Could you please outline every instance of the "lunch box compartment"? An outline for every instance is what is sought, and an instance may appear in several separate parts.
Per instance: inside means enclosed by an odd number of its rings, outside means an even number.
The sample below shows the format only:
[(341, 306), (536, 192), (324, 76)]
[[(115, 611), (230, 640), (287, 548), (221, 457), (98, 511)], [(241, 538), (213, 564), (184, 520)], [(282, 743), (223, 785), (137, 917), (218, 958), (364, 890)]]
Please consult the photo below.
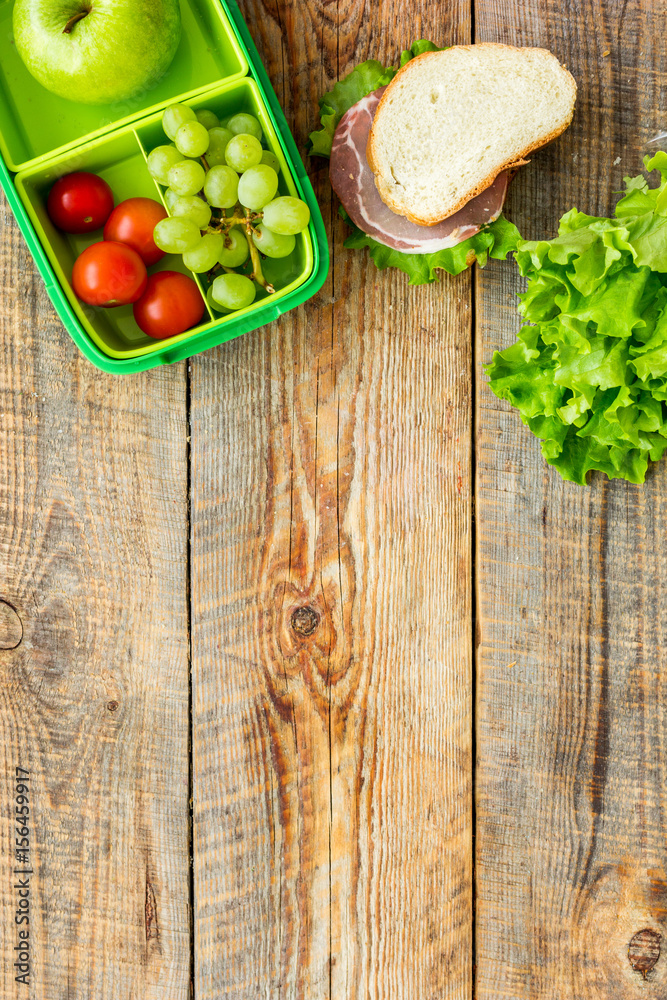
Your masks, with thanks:
[[(256, 300), (249, 306), (224, 316), (208, 308), (202, 324), (173, 338), (158, 341), (143, 334), (134, 321), (132, 306), (107, 309), (88, 306), (77, 299), (70, 285), (72, 268), (77, 256), (88, 246), (102, 239), (102, 231), (82, 236), (71, 236), (58, 231), (50, 221), (46, 208), (48, 193), (58, 178), (76, 170), (90, 171), (105, 179), (114, 192), (116, 204), (130, 197), (146, 197), (163, 201), (163, 190), (149, 174), (145, 158), (154, 147), (168, 142), (161, 125), (162, 112), (158, 112), (136, 126), (123, 129), (80, 147), (74, 151), (17, 174), (16, 186), (59, 282), (78, 321), (96, 346), (111, 358), (122, 360), (142, 357), (174, 347), (199, 336), (215, 336), (216, 344), (239, 334), (239, 322), (247, 329), (261, 325), (276, 317), (281, 311), (278, 304), (307, 280), (313, 269), (313, 242), (309, 229), (297, 236), (295, 249), (289, 257), (277, 260), (265, 258), (262, 262), (263, 273), (276, 289), (271, 295), (258, 288)], [(242, 111), (255, 115), (261, 123), (267, 145), (279, 159), (281, 166), (279, 193), (301, 196), (296, 180), (291, 174), (257, 85), (248, 77), (186, 102), (195, 109), (208, 108), (221, 117)], [(168, 255), (148, 271), (177, 270), (192, 275), (184, 266), (180, 255)], [(209, 283), (204, 276), (193, 275), (205, 297)]]
[(50, 93), (33, 78), (24, 65), (14, 43), (12, 23), (13, 3), (0, 0), (0, 150), (10, 170), (17, 171), (38, 158), (69, 149), (81, 142), (137, 120), (176, 101), (187, 101), (197, 93), (226, 80), (241, 78), (248, 72), (248, 63), (221, 4), (209, 0), (181, 0), (182, 36), (176, 55), (169, 69), (158, 85), (145, 94), (109, 105), (96, 106), (76, 103)]
[[(101, 141), (17, 178), (17, 187), (56, 275), (76, 316), (84, 329), (100, 349), (111, 356), (120, 357), (147, 345), (157, 348), (163, 343), (148, 338), (135, 324), (131, 305), (107, 309), (89, 306), (78, 300), (71, 288), (70, 280), (74, 261), (86, 247), (102, 240), (102, 230), (79, 236), (62, 233), (52, 224), (46, 209), (47, 194), (58, 178), (75, 170), (89, 171), (102, 177), (112, 188), (117, 204), (129, 197), (145, 197), (160, 200), (159, 192), (147, 169), (144, 153), (135, 132), (130, 130), (105, 141)], [(169, 269), (189, 274), (178, 257), (168, 255), (149, 271)]]

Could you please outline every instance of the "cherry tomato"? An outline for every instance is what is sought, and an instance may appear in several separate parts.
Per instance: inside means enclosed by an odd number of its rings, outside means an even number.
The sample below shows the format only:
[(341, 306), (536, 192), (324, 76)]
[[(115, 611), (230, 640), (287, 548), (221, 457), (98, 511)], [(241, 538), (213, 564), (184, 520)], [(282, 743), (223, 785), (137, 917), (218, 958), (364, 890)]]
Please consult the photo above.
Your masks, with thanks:
[(135, 303), (133, 311), (135, 320), (143, 332), (156, 339), (164, 339), (182, 333), (200, 322), (205, 312), (205, 304), (196, 282), (190, 277), (179, 272), (163, 271), (150, 275), (144, 295)]
[(77, 296), (87, 304), (106, 307), (114, 307), (136, 302), (144, 292), (148, 279), (145, 265), (136, 251), (124, 244), (108, 241), (104, 241), (92, 245), (85, 249), (75, 262), (72, 274), (72, 285)]
[(140, 255), (146, 266), (154, 265), (166, 254), (155, 245), (153, 238), (153, 231), (158, 222), (167, 217), (167, 211), (156, 201), (148, 198), (138, 197), (125, 200), (114, 209), (108, 219), (104, 229), (104, 239), (123, 243), (131, 247)]
[(51, 189), (47, 203), (47, 210), (50, 218), (56, 227), (67, 233), (74, 234), (82, 234), (94, 231), (103, 227), (114, 207), (114, 198), (110, 187), (103, 179), (91, 173), (83, 172), (75, 172), (60, 178)]

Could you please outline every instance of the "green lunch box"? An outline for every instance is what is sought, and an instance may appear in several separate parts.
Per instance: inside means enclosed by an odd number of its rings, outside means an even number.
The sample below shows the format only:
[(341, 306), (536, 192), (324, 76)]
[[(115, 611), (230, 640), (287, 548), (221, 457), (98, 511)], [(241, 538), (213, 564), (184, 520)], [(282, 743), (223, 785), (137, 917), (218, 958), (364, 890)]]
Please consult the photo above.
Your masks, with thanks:
[[(0, 1), (0, 182), (40, 271), (57, 312), (79, 349), (96, 367), (111, 373), (132, 373), (181, 360), (264, 325), (317, 293), (328, 273), (328, 246), (322, 218), (293, 137), (235, 0), (181, 0), (183, 34), (174, 62), (157, 87), (147, 94), (109, 106), (80, 105), (50, 94), (27, 72), (13, 44), (12, 3)], [(196, 110), (207, 107), (221, 117), (243, 111), (258, 117), (268, 146), (278, 158), (281, 168), (279, 193), (295, 195), (305, 200), (311, 211), (310, 227), (296, 238), (296, 248), (288, 258), (263, 260), (262, 269), (276, 291), (270, 295), (260, 289), (253, 304), (224, 317), (208, 308), (201, 325), (167, 340), (155, 340), (143, 334), (134, 321), (131, 306), (108, 309), (89, 307), (76, 298), (69, 282), (73, 263), (83, 248), (102, 239), (101, 232), (79, 236), (67, 235), (54, 228), (45, 209), (49, 189), (59, 177), (79, 169), (101, 175), (113, 189), (116, 204), (130, 197), (149, 197), (163, 202), (163, 190), (147, 171), (146, 157), (153, 148), (168, 141), (161, 127), (162, 110), (173, 103), (186, 103)], [(167, 256), (149, 271), (165, 269), (187, 272), (180, 257)], [(206, 298), (203, 276), (193, 275)]]

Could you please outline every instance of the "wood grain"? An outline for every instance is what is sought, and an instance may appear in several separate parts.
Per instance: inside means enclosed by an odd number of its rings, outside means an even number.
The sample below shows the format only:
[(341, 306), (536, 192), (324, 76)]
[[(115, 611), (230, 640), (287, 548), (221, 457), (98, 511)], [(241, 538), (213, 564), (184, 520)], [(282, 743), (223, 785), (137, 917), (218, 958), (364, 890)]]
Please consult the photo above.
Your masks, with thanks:
[[(667, 504), (667, 477), (664, 464), (652, 470), (643, 488), (595, 476), (587, 489), (563, 482), (541, 459), (538, 444), (510, 407), (491, 396), (480, 367), (498, 346), (508, 346), (518, 328), (515, 293), (520, 290), (516, 269), (494, 264), (480, 274), (477, 293), (477, 507), (479, 650), (477, 707), (477, 955), (479, 1000), (599, 1000), (666, 997), (667, 961), (658, 951), (667, 929), (667, 856), (665, 850), (665, 641), (663, 623), (667, 609), (663, 538)], [(663, 128), (667, 63), (662, 42), (667, 24), (663, 7), (641, 0), (517, 4), (500, 0), (477, 0), (476, 39), (547, 46), (569, 66), (580, 88), (572, 129), (520, 172), (512, 187), (508, 212), (528, 238), (555, 234), (558, 217), (573, 205), (593, 214), (610, 214), (624, 173), (638, 173), (643, 143)]]
[[(324, 162), (309, 164), (334, 249), (330, 280), (319, 296), (281, 322), (192, 361), (192, 446), (194, 757), (195, 986), (198, 998), (469, 999), (471, 991), (470, 276), (412, 289), (398, 272), (378, 273), (362, 253), (347, 252)], [(398, 44), (426, 35), (444, 42), (469, 39), (468, 7), (355, 2), (274, 4), (246, 0), (242, 8), (301, 147), (317, 120), (317, 97), (362, 59), (396, 59)]]
[[(185, 387), (183, 367), (123, 379), (101, 374), (80, 356), (57, 319), (5, 202), (0, 207), (0, 736), (2, 816), (0, 827), (0, 995), (4, 998), (106, 1000), (184, 1000), (189, 997), (188, 820), (188, 646), (186, 594), (187, 534)], [(14, 852), (14, 773), (17, 765), (30, 770), (31, 850), (31, 987), (15, 983), (12, 952), (18, 941), (14, 915), (18, 898), (11, 875)]]

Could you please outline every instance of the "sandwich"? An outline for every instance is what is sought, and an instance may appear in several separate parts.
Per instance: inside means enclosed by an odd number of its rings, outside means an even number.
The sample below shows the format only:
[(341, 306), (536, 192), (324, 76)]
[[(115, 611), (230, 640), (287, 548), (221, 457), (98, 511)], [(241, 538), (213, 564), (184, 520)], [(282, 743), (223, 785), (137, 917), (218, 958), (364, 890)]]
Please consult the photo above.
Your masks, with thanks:
[(489, 256), (504, 260), (520, 238), (517, 228), (501, 215), (509, 181), (530, 153), (552, 141), (566, 129), (572, 118), (576, 94), (576, 81), (549, 50), (485, 43), (440, 48), (423, 39), (402, 53), (400, 68), (384, 67), (373, 59), (361, 64), (320, 100), (322, 128), (310, 134), (311, 154), (330, 157), (330, 181), (341, 202), (341, 214), (353, 230), (345, 247), (367, 247), (378, 268), (397, 266), (410, 275), (411, 285), (434, 281), (440, 269), (456, 275), (476, 261), (483, 266)]

